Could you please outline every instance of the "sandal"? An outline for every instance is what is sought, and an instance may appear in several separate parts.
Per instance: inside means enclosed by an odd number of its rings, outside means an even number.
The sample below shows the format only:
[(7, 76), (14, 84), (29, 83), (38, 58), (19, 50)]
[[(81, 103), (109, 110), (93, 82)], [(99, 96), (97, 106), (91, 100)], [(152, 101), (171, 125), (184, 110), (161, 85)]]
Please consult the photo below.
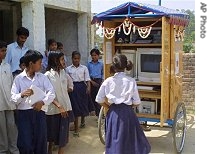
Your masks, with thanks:
[(78, 132), (74, 132), (73, 135), (75, 137), (79, 137), (79, 133)]
[(85, 123), (81, 123), (80, 128), (85, 128)]
[(141, 125), (142, 129), (145, 131), (151, 131), (151, 127), (147, 125), (143, 125), (145, 124)]
[(89, 114), (89, 116), (96, 116), (96, 115), (95, 111), (91, 111)]
[(69, 130), (70, 131), (75, 131), (75, 128), (74, 127), (70, 127)]

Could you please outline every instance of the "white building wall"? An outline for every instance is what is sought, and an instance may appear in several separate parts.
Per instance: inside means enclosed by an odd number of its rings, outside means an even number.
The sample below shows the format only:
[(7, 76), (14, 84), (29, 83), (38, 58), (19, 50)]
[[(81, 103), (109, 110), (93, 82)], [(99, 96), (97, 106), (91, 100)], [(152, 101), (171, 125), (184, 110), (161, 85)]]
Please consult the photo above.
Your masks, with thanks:
[[(46, 49), (46, 42), (48, 38), (46, 36), (46, 27), (49, 25), (46, 25), (45, 18), (45, 8), (50, 8), (76, 13), (78, 18), (76, 26), (77, 24), (78, 29), (74, 29), (77, 30), (77, 37), (74, 37), (74, 39), (78, 39), (78, 42), (73, 44), (79, 46), (74, 48), (77, 49), (85, 56), (82, 60), (84, 64), (85, 63), (87, 58), (85, 58), (88, 54), (91, 47), (91, 28), (90, 24), (91, 18), (91, 0), (15, 0), (13, 1), (21, 2), (22, 12), (22, 25), (28, 28), (30, 32), (30, 35), (26, 43), (29, 47), (30, 48), (38, 50), (42, 52)], [(60, 41), (65, 40), (66, 36), (58, 36), (62, 40), (57, 40)], [(55, 36), (59, 35), (57, 32)], [(65, 45), (68, 43), (64, 43)]]
[(44, 3), (47, 7), (58, 8), (62, 10), (77, 12), (85, 12), (90, 13), (91, 11), (91, 0), (37, 0), (40, 1), (44, 1)]
[[(78, 27), (77, 22), (78, 14), (67, 11), (60, 10), (48, 8), (45, 8), (45, 16), (46, 22), (45, 20), (46, 26), (46, 43), (48, 39), (52, 39), (52, 38), (59, 42), (63, 43), (65, 52), (69, 60), (68, 65), (70, 64), (71, 56), (72, 51), (78, 50)], [(85, 28), (85, 31), (87, 31), (87, 28)], [(87, 36), (86, 39), (88, 39)]]
[(30, 49), (34, 49), (40, 51), (44, 51), (45, 49), (45, 18), (44, 5), (43, 3), (34, 1), (35, 2), (28, 1), (30, 2), (23, 2), (21, 3), (22, 11), (22, 26), (27, 27), (29, 30), (29, 37), (27, 40), (26, 44)]
[(86, 29), (88, 28), (88, 15), (86, 14), (80, 14), (78, 18), (78, 40), (79, 50), (81, 54), (81, 61), (86, 62), (87, 62), (86, 60), (88, 56), (89, 51), (88, 44), (89, 43), (87, 37), (88, 39), (88, 34)]

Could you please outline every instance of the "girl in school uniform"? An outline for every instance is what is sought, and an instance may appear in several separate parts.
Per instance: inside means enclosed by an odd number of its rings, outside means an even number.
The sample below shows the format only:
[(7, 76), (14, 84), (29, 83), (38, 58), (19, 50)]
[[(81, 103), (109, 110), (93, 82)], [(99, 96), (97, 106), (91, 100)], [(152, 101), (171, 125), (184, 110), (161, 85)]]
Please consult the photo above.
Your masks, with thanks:
[[(133, 107), (138, 105), (141, 103), (138, 92), (136, 83), (134, 79), (128, 76), (124, 73), (125, 69), (130, 71), (132, 68), (132, 61), (127, 61), (127, 57), (124, 55), (118, 55), (113, 58), (113, 67), (116, 73), (112, 76), (106, 79), (102, 84), (96, 97), (96, 101), (100, 104), (104, 106), (109, 108), (108, 112), (106, 116), (106, 135), (105, 139), (106, 147), (106, 154), (148, 154), (151, 148), (149, 143), (143, 131), (140, 126), (139, 122), (134, 112)], [(105, 96), (109, 100), (105, 104)]]
[(96, 102), (95, 101), (96, 96), (98, 92), (100, 86), (103, 80), (103, 63), (99, 61), (100, 52), (99, 50), (94, 48), (90, 52), (90, 56), (91, 54), (92, 59), (89, 63), (88, 61), (88, 68), (91, 80), (90, 79), (91, 87), (91, 100), (93, 101), (94, 109), (95, 107), (95, 111), (97, 118), (99, 115), (100, 109), (100, 105)]
[(49, 143), (48, 148), (48, 154), (52, 154), (52, 149), (53, 143), (59, 146), (58, 153), (59, 154), (63, 154), (65, 145), (68, 143), (69, 132), (68, 130), (69, 126), (69, 122), (73, 122), (73, 116), (71, 103), (69, 98), (68, 91), (72, 91), (73, 89), (73, 82), (64, 69), (65, 67), (64, 53), (57, 51), (50, 53), (48, 59), (48, 64), (47, 71), (45, 74), (49, 79), (51, 82), (53, 86), (55, 91), (56, 97), (53, 102), (53, 104), (49, 105), (49, 108), (47, 113), (47, 138)]
[(86, 66), (80, 64), (80, 61), (81, 57), (80, 52), (76, 51), (73, 51), (72, 54), (72, 65), (68, 66), (66, 69), (67, 73), (69, 74), (73, 81), (74, 87), (74, 89), (72, 93), (70, 93), (70, 97), (75, 118), (74, 127), (75, 125), (74, 132), (74, 136), (79, 136), (78, 129), (79, 131), (78, 124), (78, 118), (81, 117), (81, 123), (80, 127), (83, 128), (85, 125), (85, 116), (88, 116), (89, 114), (88, 101), (88, 95), (90, 92), (90, 79), (88, 70)]

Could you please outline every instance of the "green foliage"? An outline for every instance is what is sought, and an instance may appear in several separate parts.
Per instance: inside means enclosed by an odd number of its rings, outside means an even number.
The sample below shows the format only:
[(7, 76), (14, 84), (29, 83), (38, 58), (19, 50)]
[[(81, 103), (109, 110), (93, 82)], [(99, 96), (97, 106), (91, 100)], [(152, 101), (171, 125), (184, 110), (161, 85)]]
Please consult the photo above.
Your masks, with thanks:
[(188, 14), (189, 14), (190, 18), (190, 20), (189, 24), (185, 29), (184, 43), (183, 48), (184, 52), (188, 53), (189, 52), (195, 52), (195, 12), (190, 10), (185, 10), (187, 11), (181, 10), (184, 12)]
[(95, 24), (94, 27), (94, 34), (95, 32), (94, 37), (94, 45), (98, 47), (97, 48), (101, 51), (103, 50), (103, 36), (101, 34), (97, 34), (98, 29), (99, 31), (99, 26), (98, 28)]
[(195, 52), (195, 48), (193, 44), (191, 43), (185, 42), (183, 45), (183, 49), (185, 53), (194, 52)]
[(95, 47), (96, 45), (99, 50), (103, 50), (103, 37), (99, 36), (101, 35), (95, 34), (94, 39)]

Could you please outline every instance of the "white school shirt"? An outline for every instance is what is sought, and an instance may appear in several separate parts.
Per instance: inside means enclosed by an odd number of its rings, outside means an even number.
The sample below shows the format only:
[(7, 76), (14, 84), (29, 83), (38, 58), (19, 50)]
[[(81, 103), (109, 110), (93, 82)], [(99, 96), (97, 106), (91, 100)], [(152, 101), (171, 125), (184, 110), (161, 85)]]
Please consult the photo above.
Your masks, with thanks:
[(109, 103), (112, 104), (112, 103), (116, 104), (120, 104), (123, 103), (127, 105), (133, 105), (131, 104), (138, 105), (141, 103), (135, 79), (132, 78), (128, 76), (123, 72), (118, 72), (120, 73), (115, 73), (114, 76), (107, 78), (102, 84), (100, 88), (96, 97), (95, 101), (99, 103), (104, 103), (105, 101), (105, 97), (107, 98)]
[(14, 110), (16, 108), (14, 104), (10, 102), (11, 93), (10, 93), (12, 85), (13, 78), (10, 65), (9, 64), (4, 61), (6, 60), (2, 60), (2, 62), (0, 64), (0, 111), (9, 110)]
[(21, 70), (19, 66), (19, 61), (22, 56), (24, 56), (24, 55), (28, 50), (28, 49), (24, 44), (22, 48), (20, 48), (18, 44), (16, 43), (18, 42), (16, 42), (9, 44), (7, 47), (7, 51), (5, 59), (8, 64), (10, 64), (11, 68), (12, 73), (13, 72), (17, 70)]
[[(61, 73), (60, 74), (52, 69), (51, 70), (46, 72), (45, 75), (48, 77), (54, 88), (56, 96), (55, 99), (57, 101), (63, 106), (66, 111), (68, 111), (72, 110), (72, 108), (70, 100), (68, 93), (68, 82), (70, 82), (70, 86), (73, 90), (73, 82), (70, 77), (70, 79), (68, 79), (68, 76), (64, 69), (59, 72)], [(53, 104), (50, 104), (48, 108), (48, 112), (45, 114), (49, 115), (60, 114), (60, 112), (58, 108)]]
[(28, 77), (25, 70), (23, 72), (16, 76), (13, 82), (12, 88), (11, 91), (12, 97), (11, 95), (11, 100), (17, 105), (17, 109), (22, 110), (32, 109), (31, 105), (30, 104), (26, 102), (26, 97), (22, 98), (21, 97), (21, 92), (22, 92), (31, 87), (31, 85), (34, 85), (38, 87), (46, 93), (46, 95), (44, 99), (42, 100), (46, 106), (47, 105), (48, 105), (53, 102), (53, 101), (55, 97), (55, 93), (52, 85), (48, 78), (43, 74), (39, 72), (36, 72), (34, 77), (32, 79)]
[(89, 81), (90, 81), (90, 78), (88, 69), (85, 65), (81, 65), (81, 64), (77, 67), (76, 68), (73, 64), (71, 65), (66, 68), (66, 72), (69, 74), (73, 81), (74, 82)]

